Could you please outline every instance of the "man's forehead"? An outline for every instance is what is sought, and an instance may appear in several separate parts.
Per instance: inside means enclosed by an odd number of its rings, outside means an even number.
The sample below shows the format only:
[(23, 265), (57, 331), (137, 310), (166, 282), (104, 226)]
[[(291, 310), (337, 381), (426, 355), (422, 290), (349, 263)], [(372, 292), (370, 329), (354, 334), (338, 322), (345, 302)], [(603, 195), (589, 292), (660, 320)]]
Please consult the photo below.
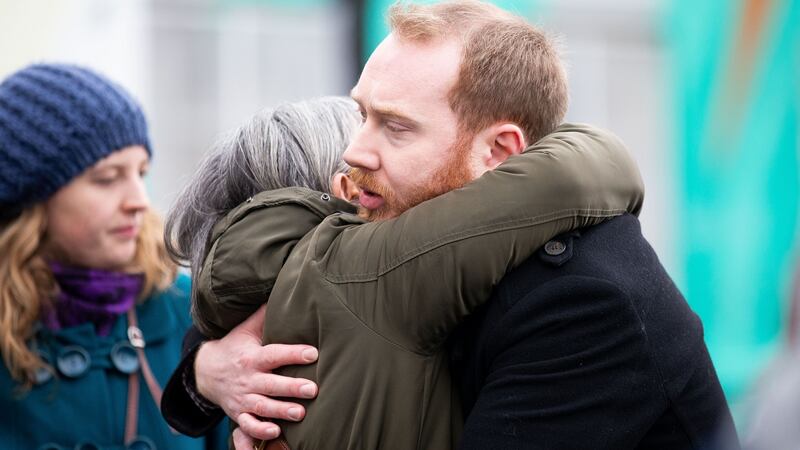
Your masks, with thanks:
[(400, 108), (405, 104), (413, 103), (421, 99), (440, 99), (445, 100), (457, 77), (460, 60), (460, 49), (456, 42), (438, 41), (434, 43), (420, 43), (404, 41), (390, 35), (376, 49), (367, 62), (357, 85), (351, 90), (351, 96), (365, 106), (366, 102), (387, 106), (390, 104)]
[(365, 71), (387, 72), (400, 71), (414, 75), (419, 78), (442, 80), (455, 77), (459, 68), (462, 47), (460, 41), (455, 39), (435, 39), (428, 41), (414, 41), (400, 38), (391, 33), (382, 41), (369, 58), (365, 66)]

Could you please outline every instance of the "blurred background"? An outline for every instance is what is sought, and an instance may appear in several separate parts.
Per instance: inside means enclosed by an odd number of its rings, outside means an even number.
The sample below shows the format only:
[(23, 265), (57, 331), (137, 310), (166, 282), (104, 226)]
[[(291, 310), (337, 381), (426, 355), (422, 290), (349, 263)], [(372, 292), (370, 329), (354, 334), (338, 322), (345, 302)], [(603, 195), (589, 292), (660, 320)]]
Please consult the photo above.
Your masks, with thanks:
[[(642, 170), (648, 194), (641, 217), (644, 233), (705, 325), (707, 343), (740, 428), (746, 427), (753, 388), (771, 361), (791, 347), (800, 315), (790, 305), (798, 294), (796, 249), (800, 184), (800, 0), (510, 0), (494, 2), (523, 16), (559, 38), (569, 71), (571, 98), (568, 120), (598, 124), (618, 133), (633, 152)], [(148, 184), (156, 208), (165, 212), (183, 182), (212, 143), (260, 109), (277, 103), (324, 95), (346, 95), (357, 79), (364, 60), (387, 32), (383, 16), (390, 0), (0, 0), (0, 77), (34, 61), (62, 61), (89, 64), (125, 86), (141, 100), (150, 120), (156, 160)]]

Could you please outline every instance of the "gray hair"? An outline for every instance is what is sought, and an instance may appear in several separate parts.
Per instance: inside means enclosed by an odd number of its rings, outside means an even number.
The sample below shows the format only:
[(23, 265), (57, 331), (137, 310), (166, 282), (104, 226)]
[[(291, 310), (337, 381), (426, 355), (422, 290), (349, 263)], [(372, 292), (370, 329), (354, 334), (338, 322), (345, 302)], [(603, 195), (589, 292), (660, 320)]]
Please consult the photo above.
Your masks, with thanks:
[(348, 167), (342, 160), (342, 155), (359, 125), (360, 119), (355, 103), (346, 97), (325, 97), (306, 101), (282, 104), (273, 110), (265, 109), (254, 116), (243, 126), (216, 144), (200, 164), (199, 168), (178, 196), (167, 217), (165, 228), (166, 248), (172, 258), (182, 264), (190, 266), (194, 274), (198, 274), (210, 245), (210, 237), (214, 225), (238, 205), (259, 192), (287, 187), (304, 187), (323, 192), (331, 192), (331, 179), (337, 173), (345, 173)]

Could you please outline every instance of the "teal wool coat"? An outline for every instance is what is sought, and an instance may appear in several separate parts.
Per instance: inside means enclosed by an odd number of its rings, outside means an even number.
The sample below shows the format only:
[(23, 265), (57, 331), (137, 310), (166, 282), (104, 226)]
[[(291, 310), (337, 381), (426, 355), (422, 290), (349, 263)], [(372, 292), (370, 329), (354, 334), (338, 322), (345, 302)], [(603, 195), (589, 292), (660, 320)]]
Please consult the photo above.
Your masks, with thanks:
[[(85, 373), (73, 378), (64, 375), (58, 368), (55, 375), (26, 392), (21, 391), (5, 366), (0, 367), (0, 447), (4, 450), (27, 450), (86, 449), (119, 450), (130, 448), (123, 445), (129, 377), (115, 366), (111, 357), (112, 349), (120, 342), (127, 342), (127, 316), (119, 317), (109, 336), (99, 337), (90, 323), (53, 332), (41, 328), (32, 343), (54, 366), (59, 358), (85, 350), (91, 363)], [(180, 275), (171, 287), (154, 295), (136, 308), (139, 325), (146, 342), (145, 350), (147, 359), (158, 382), (163, 387), (180, 359), (182, 338), (191, 321), (189, 315), (190, 279)], [(226, 429), (221, 428), (205, 438), (196, 439), (174, 434), (163, 419), (139, 370), (138, 436), (143, 437), (139, 445), (130, 447), (136, 450), (154, 448), (161, 450), (202, 450), (227, 449)], [(79, 356), (78, 368), (87, 359)]]

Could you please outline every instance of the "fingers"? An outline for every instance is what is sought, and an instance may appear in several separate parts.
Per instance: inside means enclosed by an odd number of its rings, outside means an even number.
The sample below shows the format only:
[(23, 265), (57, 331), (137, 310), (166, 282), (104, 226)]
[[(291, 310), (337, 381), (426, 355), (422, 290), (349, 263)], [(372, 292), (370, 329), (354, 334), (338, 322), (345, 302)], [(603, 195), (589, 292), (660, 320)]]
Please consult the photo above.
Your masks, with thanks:
[(289, 397), (305, 399), (309, 399), (314, 398), (317, 394), (317, 385), (309, 380), (301, 378), (294, 378), (271, 374), (259, 373), (249, 378), (249, 393), (260, 394), (271, 397)]
[[(245, 450), (253, 449), (253, 439), (270, 440), (277, 438), (280, 433), (279, 427), (273, 423), (260, 420), (248, 413), (242, 413), (237, 417), (236, 421), (239, 426), (238, 430), (245, 436), (238, 438), (243, 442), (249, 442), (251, 446)], [(234, 435), (234, 440), (237, 438)]]
[(300, 421), (305, 415), (305, 410), (303, 406), (295, 403), (281, 401), (260, 395), (250, 394), (244, 397), (241, 405), (243, 413), (247, 413), (264, 418), (273, 419), (281, 419), (293, 421)]
[(263, 326), (265, 317), (266, 303), (260, 307), (250, 316), (244, 321), (235, 327), (231, 332), (241, 332), (256, 336), (260, 338), (263, 332)]
[(315, 362), (319, 356), (316, 348), (306, 345), (296, 345), (270, 344), (262, 347), (256, 356), (258, 367), (264, 371), (270, 371), (276, 368), (288, 365), (307, 364)]
[(235, 450), (253, 450), (255, 447), (255, 440), (243, 433), (240, 428), (236, 428), (233, 432), (232, 437)]

